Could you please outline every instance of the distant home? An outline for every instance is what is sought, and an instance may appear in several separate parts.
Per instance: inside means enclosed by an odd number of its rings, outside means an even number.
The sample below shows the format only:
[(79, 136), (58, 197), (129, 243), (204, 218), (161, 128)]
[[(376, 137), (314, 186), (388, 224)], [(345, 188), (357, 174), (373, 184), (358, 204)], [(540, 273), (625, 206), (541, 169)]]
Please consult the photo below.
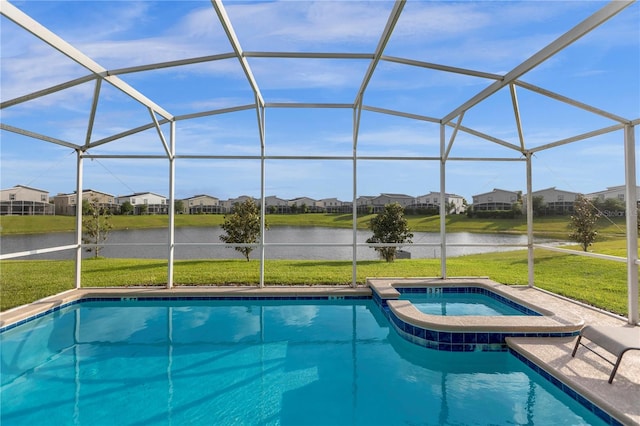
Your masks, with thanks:
[[(418, 209), (437, 209), (439, 212), (441, 196), (441, 192), (431, 192), (428, 194), (416, 197), (414, 206)], [(466, 212), (466, 203), (464, 197), (454, 194), (445, 193), (445, 205), (448, 209), (447, 214), (460, 214)]]
[[(82, 190), (82, 200), (96, 200), (98, 207), (108, 209), (113, 214), (119, 213), (119, 205), (117, 204), (113, 195), (90, 189)], [(77, 197), (75, 190), (73, 193), (63, 194), (59, 194), (53, 197), (56, 215), (68, 215), (75, 216), (76, 213)]]
[[(601, 201), (605, 201), (607, 199), (616, 199), (623, 202), (626, 202), (625, 197), (625, 188), (624, 184), (619, 186), (609, 187), (605, 190), (588, 194), (587, 193), (586, 197), (591, 199), (596, 198)], [(636, 201), (640, 207), (640, 186), (636, 186)]]
[[(542, 200), (542, 205), (537, 207), (538, 213), (553, 214), (565, 214), (573, 212), (573, 205), (579, 193), (555, 189), (556, 187), (549, 188), (532, 192), (532, 198), (540, 197)], [(523, 207), (525, 210), (527, 205), (526, 201), (527, 197), (525, 196), (523, 200)], [(534, 202), (534, 210), (536, 206)]]
[(371, 199), (373, 207), (373, 213), (379, 213), (383, 211), (385, 205), (389, 204), (398, 203), (404, 208), (412, 206), (415, 202), (415, 198), (411, 196), (404, 194), (383, 193)]
[(335, 198), (325, 198), (317, 201), (316, 206), (321, 212), (330, 213), (352, 213), (352, 202), (345, 202), (341, 201), (334, 197)]
[(212, 214), (223, 213), (223, 208), (218, 198), (204, 194), (200, 194), (189, 198), (183, 199), (183, 205), (184, 211), (175, 213), (200, 214)]
[(267, 213), (278, 214), (288, 213), (290, 211), (289, 207), (288, 200), (283, 199), (276, 196), (266, 196), (265, 199), (265, 208)]
[(48, 191), (38, 189), (22, 185), (17, 185), (11, 188), (0, 190), (0, 215), (52, 215), (56, 212), (54, 206), (50, 204)]
[(168, 209), (167, 200), (164, 196), (149, 192), (139, 192), (133, 194), (116, 197), (116, 201), (121, 207), (125, 202), (129, 202), (134, 208), (134, 214), (168, 214)]
[(507, 211), (512, 209), (513, 204), (514, 204), (521, 200), (522, 195), (521, 191), (511, 191), (499, 189), (495, 189), (490, 192), (474, 195), (473, 196), (473, 209), (476, 211), (493, 211), (500, 210)]
[(307, 197), (299, 197), (289, 200), (288, 202), (291, 212), (302, 212), (305, 207), (307, 212), (316, 212), (317, 210), (316, 204), (317, 200)]

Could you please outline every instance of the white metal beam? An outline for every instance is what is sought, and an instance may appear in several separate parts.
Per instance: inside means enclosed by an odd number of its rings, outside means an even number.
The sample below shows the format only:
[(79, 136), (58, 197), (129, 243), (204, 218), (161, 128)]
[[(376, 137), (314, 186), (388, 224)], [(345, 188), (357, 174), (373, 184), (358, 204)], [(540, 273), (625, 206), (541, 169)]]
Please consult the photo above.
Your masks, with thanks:
[(514, 84), (537, 93), (570, 105), (615, 121), (625, 124), (630, 122), (630, 120), (592, 106), (567, 97), (540, 87), (519, 80), (515, 80)]
[(89, 115), (89, 119), (85, 139), (85, 150), (89, 145), (91, 140), (95, 119), (99, 98), (101, 88), (101, 84), (102, 80), (100, 79), (96, 79), (92, 103)]
[(627, 7), (632, 4), (634, 0), (612, 1), (542, 49), (516, 67), (505, 75), (504, 79), (495, 82), (461, 105), (442, 118), (442, 122), (446, 124), (462, 112), (471, 108), (528, 72), (561, 50), (565, 48)]
[(516, 90), (514, 84), (509, 84), (510, 93), (513, 107), (517, 130), (518, 135), (520, 144), (520, 147), (523, 152), (525, 151), (525, 144), (523, 132), (522, 128), (521, 117), (518, 103)]
[(504, 77), (498, 74), (484, 72), (462, 68), (438, 64), (415, 60), (384, 55), (382, 55), (381, 60), (429, 69), (437, 70), (452, 73), (472, 76), (482, 78), (493, 80), (502, 80)]
[(457, 134), (465, 114), (464, 111), (459, 117), (454, 127), (454, 131), (453, 131), (446, 149), (443, 154), (443, 161), (446, 161), (449, 155), (451, 150)]
[(634, 126), (626, 125), (624, 135), (625, 161), (625, 201), (626, 205), (627, 263), (628, 301), (628, 323), (634, 325), (638, 325), (640, 321), (639, 306), (639, 293), (638, 238), (637, 215), (637, 192), (635, 140)]
[(327, 52), (323, 53), (319, 52), (245, 52), (243, 52), (243, 57), (264, 58), (296, 59), (367, 59), (369, 60), (374, 58), (374, 54), (364, 53), (333, 53)]
[(600, 129), (578, 135), (543, 145), (528, 150), (533, 153), (549, 149), (555, 147), (575, 142), (608, 133), (620, 130), (624, 128), (624, 125), (620, 124), (615, 125)]
[(74, 144), (70, 142), (58, 139), (45, 135), (23, 129), (2, 123), (0, 123), (0, 129), (8, 131), (14, 133), (48, 142), (67, 147), (74, 149), (80, 149), (81, 146)]
[(87, 69), (96, 75), (106, 80), (115, 87), (142, 104), (152, 109), (167, 119), (173, 119), (172, 115), (146, 97), (116, 76), (109, 76), (107, 70), (98, 64), (86, 55), (70, 44), (36, 21), (6, 0), (0, 0), (0, 13), (28, 32), (32, 34), (63, 54)]
[(221, 0), (210, 0), (213, 6), (232, 47), (237, 58), (247, 78), (252, 89), (259, 100), (258, 105), (265, 105), (264, 99), (262, 95), (248, 63), (246, 59), (243, 55), (243, 51), (241, 47), (230, 20), (223, 5)]
[(95, 74), (93, 74), (75, 79), (44, 89), (34, 92), (29, 93), (29, 94), (0, 103), (0, 110), (9, 107), (35, 99), (51, 94), (82, 84), (86, 83), (97, 78)]
[(364, 76), (363, 80), (355, 98), (354, 105), (361, 104), (364, 96), (364, 93), (373, 74), (383, 54), (387, 44), (393, 32), (395, 26), (405, 5), (405, 0), (396, 0), (381, 36), (378, 44), (374, 53), (374, 56)]

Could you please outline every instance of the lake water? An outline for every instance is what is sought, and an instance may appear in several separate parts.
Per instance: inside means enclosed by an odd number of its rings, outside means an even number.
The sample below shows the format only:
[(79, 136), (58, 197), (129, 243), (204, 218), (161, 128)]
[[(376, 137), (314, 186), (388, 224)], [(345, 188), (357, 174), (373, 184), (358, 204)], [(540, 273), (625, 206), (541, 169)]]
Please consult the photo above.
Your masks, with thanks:
[[(353, 243), (352, 230), (320, 227), (273, 227), (266, 232), (266, 243), (283, 244), (310, 243), (316, 246), (266, 246), (265, 255), (267, 259), (343, 260), (352, 260), (353, 250), (352, 246), (339, 246)], [(101, 249), (101, 256), (112, 258), (167, 258), (168, 229), (137, 229), (112, 231), (105, 246)], [(222, 245), (205, 245), (210, 243), (221, 244), (219, 237), (223, 232), (220, 227), (181, 227), (175, 229), (175, 259), (243, 258), (241, 254), (233, 249)], [(527, 235), (479, 234), (478, 233), (447, 233), (447, 244), (478, 244), (482, 246), (447, 247), (447, 257), (453, 257), (468, 254), (513, 250), (519, 247), (496, 247), (495, 244), (509, 244), (526, 245)], [(11, 235), (0, 237), (0, 253), (4, 254), (74, 244), (74, 233), (49, 233), (33, 235)], [(405, 245), (402, 249), (409, 252), (412, 258), (440, 258), (440, 237), (438, 233), (414, 232), (413, 243)], [(29, 256), (28, 259), (69, 259), (73, 257), (73, 249), (63, 251)], [(372, 247), (357, 246), (357, 260), (379, 260), (378, 254)], [(358, 230), (357, 235), (357, 243), (364, 243), (372, 235), (370, 230)], [(252, 259), (259, 258), (259, 250), (255, 249), (251, 255)], [(92, 253), (84, 253), (88, 257)], [(434, 246), (427, 244), (439, 244)]]

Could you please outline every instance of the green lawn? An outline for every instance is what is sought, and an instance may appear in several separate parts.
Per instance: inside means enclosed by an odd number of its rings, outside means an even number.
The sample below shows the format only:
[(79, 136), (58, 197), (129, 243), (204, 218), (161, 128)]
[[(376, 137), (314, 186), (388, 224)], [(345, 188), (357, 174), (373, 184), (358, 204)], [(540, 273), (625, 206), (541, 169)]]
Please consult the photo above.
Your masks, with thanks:
[[(609, 311), (627, 315), (626, 264), (541, 250), (536, 250), (535, 263), (535, 286), (585, 302)], [(74, 261), (50, 261), (0, 260), (0, 309), (4, 310), (73, 288), (74, 284)], [(83, 260), (83, 287), (154, 285), (163, 287), (167, 281), (167, 260), (116, 259)], [(351, 281), (351, 261), (271, 260), (265, 262), (265, 285), (349, 285)], [(218, 285), (241, 284), (256, 285), (259, 281), (259, 262), (239, 260), (195, 260), (175, 261), (174, 282), (178, 285)], [(450, 258), (447, 263), (447, 276), (487, 276), (496, 281), (507, 284), (527, 284), (526, 250)], [(357, 278), (359, 284), (363, 284), (366, 277), (432, 277), (441, 275), (439, 259), (412, 259), (387, 263), (380, 261), (364, 261), (358, 263)], [(34, 233), (72, 230), (75, 224), (74, 217), (55, 216), (43, 217), (2, 216), (1, 220), (2, 234)], [(470, 219), (460, 215), (447, 217), (447, 232), (526, 233), (525, 219), (505, 220)], [(273, 226), (313, 226), (352, 227), (352, 216), (336, 214), (301, 214), (297, 215), (267, 215), (267, 221)], [(625, 257), (624, 222), (619, 219), (615, 222), (600, 221), (600, 239), (591, 247), (594, 252)], [(115, 229), (154, 227), (167, 227), (168, 216), (113, 216)], [(536, 234), (564, 238), (568, 234), (566, 217), (535, 219), (534, 226)], [(177, 215), (176, 226), (214, 226), (222, 223), (224, 215)], [(415, 231), (439, 232), (439, 217), (408, 216), (410, 228)], [(358, 217), (358, 228), (366, 228), (371, 216)], [(579, 250), (578, 245), (569, 247)]]
[[(536, 286), (623, 315), (627, 313), (626, 264), (541, 250), (536, 250), (534, 271)], [(0, 262), (0, 307), (3, 311), (74, 287), (74, 261), (39, 261), (7, 260)], [(140, 286), (165, 286), (167, 281), (167, 260), (106, 259), (102, 258), (82, 261), (83, 287)], [(265, 285), (349, 285), (351, 281), (351, 261), (270, 260), (265, 262)], [(242, 284), (256, 285), (259, 281), (259, 261), (254, 261), (235, 260), (184, 260), (175, 262), (174, 280), (177, 285), (219, 285)], [(526, 250), (456, 257), (448, 260), (447, 271), (449, 277), (471, 276), (487, 276), (500, 283), (522, 285), (527, 283), (527, 267)], [(363, 285), (366, 277), (440, 277), (440, 264), (438, 259), (413, 259), (388, 263), (381, 261), (364, 261), (358, 263), (357, 282)]]

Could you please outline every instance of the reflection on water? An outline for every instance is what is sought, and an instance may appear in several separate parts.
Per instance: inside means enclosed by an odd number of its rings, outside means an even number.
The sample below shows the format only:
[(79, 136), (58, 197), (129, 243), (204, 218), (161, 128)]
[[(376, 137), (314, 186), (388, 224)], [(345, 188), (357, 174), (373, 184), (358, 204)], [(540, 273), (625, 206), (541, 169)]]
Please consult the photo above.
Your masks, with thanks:
[[(351, 260), (353, 255), (353, 237), (351, 229), (342, 229), (318, 227), (274, 227), (266, 232), (266, 243), (309, 243), (322, 244), (322, 246), (266, 246), (265, 259), (335, 260)], [(167, 258), (168, 229), (137, 229), (112, 231), (106, 245), (101, 251), (101, 256), (112, 258), (146, 258), (157, 259)], [(175, 259), (243, 258), (241, 254), (233, 249), (223, 246), (207, 246), (202, 244), (221, 243), (220, 236), (222, 232), (220, 227), (183, 227), (175, 229)], [(447, 234), (447, 244), (478, 244), (482, 246), (447, 247), (447, 256), (452, 257), (470, 254), (511, 250), (519, 247), (495, 247), (496, 244), (526, 245), (527, 239), (526, 235), (482, 234), (464, 232)], [(11, 235), (1, 237), (0, 253), (11, 253), (72, 244), (74, 240), (74, 233), (52, 233), (35, 235)], [(402, 249), (410, 252), (412, 258), (440, 258), (440, 237), (438, 233), (414, 232), (413, 243), (405, 245)], [(29, 259), (73, 259), (73, 250), (60, 252), (48, 253), (29, 257)], [(378, 255), (373, 248), (358, 246), (357, 251), (357, 260), (377, 260)], [(358, 230), (356, 237), (358, 243), (365, 243), (372, 233), (367, 230)], [(259, 256), (257, 249), (252, 255), (253, 259)], [(120, 244), (137, 244), (129, 247)], [(336, 244), (339, 246), (328, 246), (324, 244)], [(84, 253), (88, 258), (92, 253)]]

